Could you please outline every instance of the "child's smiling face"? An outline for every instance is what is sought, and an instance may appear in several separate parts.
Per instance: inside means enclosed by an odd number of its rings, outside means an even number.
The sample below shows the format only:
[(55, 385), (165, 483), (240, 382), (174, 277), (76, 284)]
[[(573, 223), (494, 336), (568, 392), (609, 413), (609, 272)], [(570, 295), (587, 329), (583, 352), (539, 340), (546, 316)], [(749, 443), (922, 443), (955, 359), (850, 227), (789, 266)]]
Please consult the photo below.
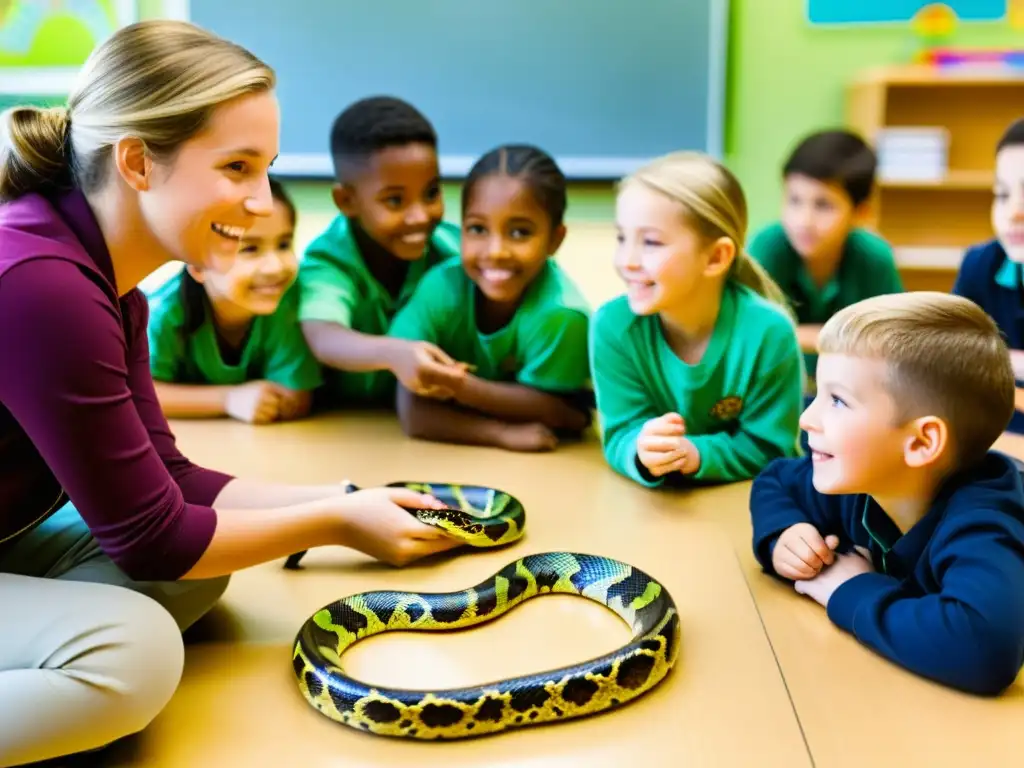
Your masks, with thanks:
[(618, 195), (616, 205), (617, 246), (614, 259), (615, 268), (626, 286), (626, 293), (630, 308), (636, 315), (649, 315), (686, 306), (700, 292), (707, 289), (705, 279), (713, 247), (705, 243), (695, 228), (688, 223), (684, 209), (679, 203), (641, 183), (634, 183), (626, 186)]
[(817, 394), (801, 416), (800, 427), (806, 430), (814, 469), (813, 480), (816, 490), (825, 494), (891, 494), (906, 474), (904, 453), (909, 434), (907, 428), (899, 423), (897, 406), (885, 383), (889, 373), (886, 361), (843, 354), (824, 354), (819, 357), (817, 369)]
[(275, 199), (271, 215), (257, 219), (242, 238), (237, 255), (230, 258), (215, 258), (210, 266), (201, 270), (192, 269), (192, 273), (204, 286), (212, 301), (224, 301), (252, 315), (270, 315), (276, 310), (285, 292), (293, 282), (297, 272), (297, 260), (293, 247), (294, 226), (291, 212), (285, 204)]
[(1009, 145), (998, 151), (996, 158), (994, 197), (991, 212), (992, 227), (996, 236), (1011, 260), (1018, 263), (1024, 263), (1024, 145)]
[(565, 234), (565, 226), (553, 227), (551, 217), (540, 204), (522, 179), (502, 174), (494, 174), (480, 179), (475, 183), (467, 201), (463, 215), (462, 258), (463, 268), (485, 297), (497, 304), (516, 303), (543, 268), (548, 258), (556, 252)]
[(346, 215), (357, 220), (364, 231), (381, 247), (402, 261), (415, 261), (424, 256), (431, 236), (443, 217), (444, 209), (437, 152), (431, 145), (420, 143), (382, 148), (366, 161), (365, 167), (356, 174), (351, 182), (334, 187), (334, 196), (337, 207)]

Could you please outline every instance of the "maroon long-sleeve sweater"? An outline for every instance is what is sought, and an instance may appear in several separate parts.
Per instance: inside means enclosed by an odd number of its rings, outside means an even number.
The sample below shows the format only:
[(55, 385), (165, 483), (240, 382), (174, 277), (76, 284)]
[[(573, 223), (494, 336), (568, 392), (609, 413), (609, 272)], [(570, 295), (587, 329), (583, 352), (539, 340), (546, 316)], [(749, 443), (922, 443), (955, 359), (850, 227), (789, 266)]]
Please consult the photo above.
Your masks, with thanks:
[(158, 403), (150, 372), (146, 327), (149, 306), (138, 288), (118, 297), (111, 261), (96, 219), (82, 193), (72, 192), (49, 199), (34, 194), (0, 206), (0, 542), (22, 531), (70, 498), (102, 549), (135, 580), (172, 580), (186, 573), (206, 550), (216, 526), (216, 513), (210, 506), (231, 476), (194, 466), (180, 453)]

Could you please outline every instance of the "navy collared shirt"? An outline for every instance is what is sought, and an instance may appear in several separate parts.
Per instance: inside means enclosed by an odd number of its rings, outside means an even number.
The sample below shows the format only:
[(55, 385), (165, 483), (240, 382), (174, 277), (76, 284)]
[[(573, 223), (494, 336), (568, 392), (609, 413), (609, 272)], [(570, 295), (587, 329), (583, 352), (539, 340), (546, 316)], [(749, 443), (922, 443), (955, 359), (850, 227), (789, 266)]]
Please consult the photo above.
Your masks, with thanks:
[(833, 622), (879, 654), (917, 674), (969, 692), (995, 695), (1013, 683), (1024, 661), (1024, 494), (1018, 462), (993, 450), (978, 465), (955, 474), (937, 491), (925, 515), (903, 533), (874, 500), (865, 494), (825, 495), (814, 489), (811, 459), (780, 459), (769, 464), (753, 483), (750, 499), (754, 554), (765, 571), (775, 576), (772, 554), (781, 533), (797, 523), (809, 523), (824, 537), (835, 534), (842, 552), (861, 546), (870, 552), (875, 571), (855, 576), (839, 586), (828, 599), (827, 614)]
[[(952, 292), (972, 300), (993, 318), (1011, 349), (1024, 351), (1024, 295), (1021, 265), (1008, 259), (1006, 252), (998, 241), (994, 239), (968, 249), (961, 264)], [(1016, 410), (1007, 429), (1012, 432), (1024, 433), (1024, 414)], [(1017, 380), (1017, 387), (1024, 386), (1024, 382)]]

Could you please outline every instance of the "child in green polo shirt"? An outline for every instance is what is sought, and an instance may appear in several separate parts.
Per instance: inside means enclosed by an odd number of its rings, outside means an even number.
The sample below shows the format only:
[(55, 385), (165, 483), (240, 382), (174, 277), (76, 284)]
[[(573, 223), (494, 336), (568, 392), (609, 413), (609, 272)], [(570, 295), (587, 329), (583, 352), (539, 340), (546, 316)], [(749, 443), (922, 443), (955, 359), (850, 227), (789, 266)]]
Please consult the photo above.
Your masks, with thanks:
[(815, 132), (800, 142), (783, 167), (784, 194), (781, 221), (762, 230), (750, 241), (749, 252), (766, 269), (787, 296), (798, 318), (798, 332), (809, 375), (813, 377), (816, 366), (816, 342), (821, 326), (840, 309), (872, 296), (904, 291), (890, 244), (857, 224), (865, 215), (876, 172), (876, 155), (860, 136), (845, 130)]
[(241, 236), (237, 255), (228, 259), (214, 258), (214, 262), (205, 268), (188, 267), (148, 294), (150, 313), (148, 328), (151, 368), (161, 408), (171, 418), (229, 416), (257, 425), (304, 416), (310, 410), (312, 391), (322, 383), (320, 368), (307, 346), (297, 320), (298, 297), (293, 285), (297, 267), (293, 244), (296, 210), (279, 181), (270, 180), (273, 203), (271, 215), (260, 218)]
[(619, 241), (614, 262), (627, 291), (598, 309), (591, 324), (590, 357), (605, 457), (614, 470), (646, 487), (739, 481), (754, 478), (772, 459), (798, 455), (799, 421), (805, 377), (795, 326), (779, 287), (743, 250), (747, 218), (746, 200), (738, 181), (726, 168), (701, 153), (678, 152), (657, 159), (623, 180), (615, 205)]
[(434, 344), (390, 338), (385, 335), (397, 310), (406, 303), (428, 268), (459, 252), (458, 227), (441, 221), (444, 213), (435, 130), (423, 115), (408, 103), (392, 97), (371, 97), (352, 104), (339, 115), (332, 126), (331, 145), (336, 177), (332, 198), (341, 214), (308, 248), (299, 266), (300, 318), (309, 347), (324, 366), (329, 401), (337, 405), (381, 406), (393, 402), (395, 377), (419, 394), (450, 395), (448, 385), (462, 370)]
[(398, 412), (404, 432), (420, 439), (500, 447), (520, 451), (553, 450), (560, 434), (579, 434), (589, 423), (587, 338), (590, 309), (576, 286), (551, 258), (565, 237), (566, 179), (553, 159), (539, 148), (525, 145), (506, 145), (488, 152), (472, 167), (462, 190), (462, 258), (453, 258), (430, 270), (394, 321), (389, 333), (393, 338), (425, 340), (435, 344), (468, 369), (445, 399), (418, 396), (401, 385), (398, 396)]

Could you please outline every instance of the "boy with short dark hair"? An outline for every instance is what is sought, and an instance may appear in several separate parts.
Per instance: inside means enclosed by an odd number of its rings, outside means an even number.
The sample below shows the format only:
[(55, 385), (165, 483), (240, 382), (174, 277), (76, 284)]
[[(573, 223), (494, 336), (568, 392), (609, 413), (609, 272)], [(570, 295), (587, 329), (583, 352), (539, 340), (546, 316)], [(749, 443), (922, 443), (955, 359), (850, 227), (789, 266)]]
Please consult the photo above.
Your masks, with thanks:
[(331, 146), (336, 178), (332, 196), (340, 214), (326, 231), (310, 244), (299, 266), (300, 320), (310, 349), (327, 370), (328, 398), (336, 404), (385, 406), (394, 403), (395, 376), (413, 392), (443, 396), (465, 371), (434, 344), (390, 338), (385, 335), (396, 312), (406, 303), (427, 269), (459, 253), (459, 227), (442, 221), (444, 212), (435, 132), (429, 121), (411, 105), (394, 97), (378, 96), (357, 101), (345, 109), (332, 125)]
[(1013, 376), (1007, 349), (993, 320), (971, 301), (945, 293), (915, 292), (875, 297), (843, 309), (827, 322), (820, 333), (819, 390), (800, 421), (809, 434), (810, 457), (773, 461), (754, 482), (750, 499), (755, 556), (767, 573), (795, 582), (796, 590), (825, 606), (830, 620), (879, 654), (916, 674), (968, 692), (996, 695), (1014, 682), (1024, 661), (1024, 494), (1018, 462), (991, 449), (1013, 412)]
[(781, 220), (757, 233), (748, 246), (749, 253), (765, 267), (789, 298), (798, 319), (798, 333), (809, 377), (814, 378), (816, 363), (816, 340), (822, 324), (843, 307), (876, 295), (903, 292), (903, 288), (890, 244), (857, 224), (864, 218), (875, 179), (876, 155), (860, 136), (844, 129), (815, 132), (800, 142), (783, 166), (784, 195)]
[(1017, 384), (1015, 400), (1016, 408), (1008, 430), (1019, 433), (1024, 432), (1024, 311), (1022, 303), (1022, 273), (1024, 261), (1024, 117), (1010, 125), (996, 145), (995, 184), (991, 215), (995, 237), (968, 249), (962, 261), (952, 292), (973, 300), (994, 319), (1007, 340)]

